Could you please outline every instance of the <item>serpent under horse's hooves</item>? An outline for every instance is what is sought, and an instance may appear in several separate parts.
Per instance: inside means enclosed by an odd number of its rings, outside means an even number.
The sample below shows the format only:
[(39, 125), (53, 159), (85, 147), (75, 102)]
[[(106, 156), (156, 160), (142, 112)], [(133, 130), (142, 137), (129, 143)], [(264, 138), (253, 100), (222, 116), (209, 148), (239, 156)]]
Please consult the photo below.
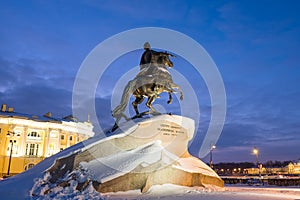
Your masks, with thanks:
[(170, 73), (167, 69), (167, 67), (172, 68), (173, 64), (169, 57), (171, 54), (162, 52), (157, 55), (153, 55), (151, 62), (148, 67), (141, 70), (137, 76), (133, 80), (129, 81), (124, 90), (122, 98), (120, 104), (112, 111), (112, 115), (116, 118), (115, 128), (119, 121), (123, 116), (126, 120), (127, 118), (124, 112), (128, 103), (131, 93), (135, 97), (135, 101), (132, 104), (137, 116), (138, 114), (139, 116), (138, 105), (142, 103), (147, 96), (148, 99), (146, 106), (150, 109), (149, 112), (151, 114), (156, 114), (158, 113), (152, 105), (156, 98), (160, 98), (159, 94), (166, 91), (169, 95), (168, 103), (172, 103), (172, 93), (174, 93), (176, 88), (180, 93), (180, 99), (183, 100), (183, 93), (179, 85), (175, 84)]

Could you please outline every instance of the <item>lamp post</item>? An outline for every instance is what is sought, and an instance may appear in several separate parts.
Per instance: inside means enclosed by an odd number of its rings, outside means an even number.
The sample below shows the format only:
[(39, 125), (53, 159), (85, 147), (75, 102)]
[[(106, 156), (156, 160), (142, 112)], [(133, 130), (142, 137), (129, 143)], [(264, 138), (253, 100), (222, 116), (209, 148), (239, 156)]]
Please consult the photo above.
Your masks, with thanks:
[(260, 172), (260, 168), (258, 158), (259, 151), (258, 150), (256, 147), (254, 147), (252, 153), (253, 151), (253, 153), (256, 157), (256, 164), (258, 168), (259, 172), (259, 177), (261, 173)]
[[(8, 131), (7, 135), (6, 135), (8, 138), (11, 137), (11, 133), (12, 134), (12, 138), (9, 142), (11, 143), (10, 154), (9, 158), (8, 167), (7, 176), (11, 175), (10, 174), (11, 160), (12, 156), (13, 148), (14, 143), (16, 143), (16, 140), (14, 140), (14, 137), (16, 134), (15, 132)], [(17, 134), (17, 136), (18, 137), (21, 135), (19, 134)]]
[(212, 155), (213, 150), (217, 147), (215, 145), (211, 145), (210, 150), (210, 168), (213, 168), (213, 164)]

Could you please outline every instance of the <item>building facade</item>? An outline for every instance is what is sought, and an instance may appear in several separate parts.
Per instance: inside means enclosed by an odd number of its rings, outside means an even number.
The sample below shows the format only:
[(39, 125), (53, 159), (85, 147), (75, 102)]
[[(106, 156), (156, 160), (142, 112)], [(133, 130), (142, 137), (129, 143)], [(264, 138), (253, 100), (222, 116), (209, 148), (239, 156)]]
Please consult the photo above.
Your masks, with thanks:
[(291, 162), (286, 166), (285, 167), (269, 168), (262, 167), (260, 170), (260, 172), (258, 168), (249, 168), (244, 170), (246, 170), (246, 174), (250, 174), (254, 175), (259, 174), (259, 173), (263, 175), (272, 174), (276, 174), (280, 175), (281, 174), (296, 175), (300, 175), (300, 162), (294, 162), (296, 163)]
[(261, 165), (260, 164), (260, 168), (256, 167), (246, 168), (214, 168), (215, 171), (220, 175), (243, 175), (241, 174), (248, 175), (260, 175), (258, 174), (265, 175), (300, 175), (300, 161), (296, 162), (291, 162), (287, 165), (282, 167), (264, 167)]
[(0, 113), (0, 177), (18, 174), (32, 167), (47, 157), (57, 153), (62, 150), (91, 137), (94, 135), (93, 126), (90, 122), (79, 122), (71, 116), (60, 119), (52, 118), (51, 113), (48, 113), (42, 116), (39, 116), (17, 113), (11, 108), (6, 109), (6, 105), (3, 103)]

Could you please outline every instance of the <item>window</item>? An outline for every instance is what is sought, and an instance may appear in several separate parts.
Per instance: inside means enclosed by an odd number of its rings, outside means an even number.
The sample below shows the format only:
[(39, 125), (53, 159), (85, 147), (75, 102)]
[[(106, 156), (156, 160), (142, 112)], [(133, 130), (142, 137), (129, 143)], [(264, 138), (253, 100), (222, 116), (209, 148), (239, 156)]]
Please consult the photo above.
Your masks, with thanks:
[(14, 154), (18, 154), (18, 146), (16, 142), (13, 147), (13, 149), (12, 153)]
[(34, 148), (35, 144), (30, 144), (29, 155), (34, 155)]
[(25, 166), (25, 170), (27, 170), (33, 167), (35, 165), (32, 163), (30, 163)]
[(61, 140), (64, 140), (64, 135), (61, 135)]
[(10, 140), (8, 145), (7, 148), (7, 155), (10, 155), (11, 148), (12, 142), (13, 144), (12, 153), (13, 155), (17, 155), (18, 153), (18, 144), (16, 140)]
[(71, 137), (70, 135), (69, 140), (72, 141), (73, 139), (72, 135)]
[(39, 133), (35, 131), (30, 132), (27, 136), (27, 137), (31, 138), (40, 139), (41, 137)]
[(49, 151), (48, 149), (49, 153), (47, 154), (52, 155), (56, 152), (56, 145), (52, 143), (49, 145)]
[(0, 135), (1, 133), (1, 127), (0, 129)]
[(56, 138), (57, 137), (57, 133), (53, 131), (50, 132), (50, 137), (52, 138)]
[(25, 155), (32, 156), (38, 156), (39, 148), (39, 144), (27, 143), (26, 146)]
[(36, 144), (36, 148), (35, 155), (38, 156), (39, 144)]

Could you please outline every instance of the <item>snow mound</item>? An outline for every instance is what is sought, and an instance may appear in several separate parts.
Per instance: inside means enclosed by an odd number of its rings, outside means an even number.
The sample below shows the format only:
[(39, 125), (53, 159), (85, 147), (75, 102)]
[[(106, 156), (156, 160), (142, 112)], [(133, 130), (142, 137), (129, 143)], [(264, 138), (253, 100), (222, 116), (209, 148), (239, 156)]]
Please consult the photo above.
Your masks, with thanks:
[(81, 162), (80, 166), (86, 170), (91, 174), (93, 180), (100, 182), (98, 183), (103, 183), (119, 177), (132, 171), (139, 166), (146, 167), (159, 161), (161, 161), (165, 164), (171, 164), (174, 160), (179, 158), (174, 155), (166, 152), (161, 144), (161, 141), (157, 140), (146, 144), (130, 151), (122, 151), (116, 154), (104, 157), (97, 158), (89, 162)]
[(194, 157), (189, 157), (185, 158), (180, 158), (176, 161), (180, 164), (176, 165), (173, 165), (174, 168), (180, 169), (188, 172), (195, 173), (199, 173), (204, 174), (210, 176), (218, 176), (215, 171), (210, 168), (206, 167), (208, 166), (200, 160)]
[(51, 176), (49, 172), (45, 173), (43, 178), (36, 179), (33, 187), (30, 191), (30, 196), (38, 200), (52, 200), (71, 199), (86, 200), (90, 199), (101, 200), (103, 199), (100, 194), (94, 188), (91, 181), (89, 181), (89, 175), (85, 170), (81, 169), (77, 169), (68, 174), (64, 177), (59, 180), (55, 183), (50, 183)]

